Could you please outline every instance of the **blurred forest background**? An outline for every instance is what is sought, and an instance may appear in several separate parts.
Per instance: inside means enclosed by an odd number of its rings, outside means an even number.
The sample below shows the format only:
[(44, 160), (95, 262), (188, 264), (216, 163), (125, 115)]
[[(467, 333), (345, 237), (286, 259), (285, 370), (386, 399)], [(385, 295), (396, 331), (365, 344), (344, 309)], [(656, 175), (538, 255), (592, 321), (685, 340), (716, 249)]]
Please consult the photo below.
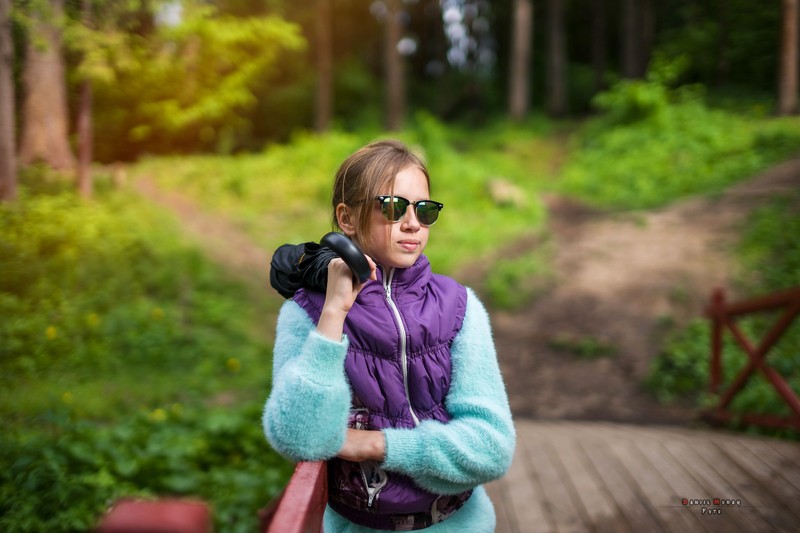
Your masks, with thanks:
[[(719, 194), (728, 187), (800, 152), (798, 105), (798, 0), (439, 0), (217, 0), (0, 0), (0, 223), (0, 481), (0, 529), (10, 532), (87, 531), (111, 501), (123, 495), (191, 494), (212, 501), (219, 531), (253, 531), (257, 510), (282, 488), (292, 467), (268, 448), (260, 428), (260, 410), (269, 390), (272, 327), (281, 302), (266, 286), (266, 260), (278, 244), (315, 239), (328, 230), (328, 190), (336, 167), (351, 152), (377, 137), (396, 136), (421, 150), (431, 167), (434, 197), (448, 205), (428, 254), (439, 272), (454, 274), (514, 243), (546, 233), (545, 195), (558, 195), (611, 213), (658, 208), (690, 196)], [(800, 284), (800, 194), (772, 202), (749, 219), (733, 257), (739, 294), (759, 294)], [(648, 384), (659, 399), (706, 402), (708, 333), (700, 320), (674, 326)], [(513, 309), (527, 305), (552, 277), (544, 250), (499, 262), (481, 285), (493, 309)], [(238, 252), (226, 249), (215, 259), (198, 235), (185, 232), (187, 213), (265, 253), (232, 269)], [(786, 415), (786, 408), (762, 379), (742, 396), (739, 408)], [(800, 392), (800, 337), (796, 333), (779, 347), (780, 372)], [(728, 377), (743, 363), (730, 345)]]

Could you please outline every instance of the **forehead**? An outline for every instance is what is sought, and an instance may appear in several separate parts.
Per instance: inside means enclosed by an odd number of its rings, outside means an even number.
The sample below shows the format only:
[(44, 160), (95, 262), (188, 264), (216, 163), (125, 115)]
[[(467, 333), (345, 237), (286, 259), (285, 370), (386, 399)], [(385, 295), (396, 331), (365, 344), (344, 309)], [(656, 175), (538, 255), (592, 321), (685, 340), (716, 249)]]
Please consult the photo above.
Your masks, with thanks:
[(391, 180), (384, 184), (380, 190), (380, 195), (387, 195), (392, 194), (392, 187), (393, 185), (395, 195), (406, 197), (410, 200), (415, 201), (419, 199), (427, 199), (429, 192), (428, 180), (425, 173), (416, 165), (410, 165), (405, 167), (397, 173), (393, 181)]

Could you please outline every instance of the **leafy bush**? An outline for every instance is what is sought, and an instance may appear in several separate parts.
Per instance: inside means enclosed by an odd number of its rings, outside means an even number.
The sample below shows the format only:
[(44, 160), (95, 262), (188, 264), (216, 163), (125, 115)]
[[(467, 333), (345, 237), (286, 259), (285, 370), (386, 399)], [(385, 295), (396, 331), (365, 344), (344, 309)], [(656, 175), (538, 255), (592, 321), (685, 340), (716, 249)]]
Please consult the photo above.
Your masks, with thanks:
[(654, 207), (690, 195), (718, 192), (738, 180), (751, 175), (778, 160), (800, 151), (800, 129), (797, 118), (781, 119), (760, 118), (708, 107), (704, 102), (704, 87), (695, 85), (671, 88), (670, 84), (679, 76), (684, 64), (679, 60), (671, 61), (655, 61), (647, 80), (622, 80), (608, 91), (597, 96), (595, 102), (605, 114), (588, 123), (575, 138), (572, 154), (563, 171), (560, 189), (599, 206), (628, 209)]
[(267, 394), (270, 374), (270, 349), (262, 335), (256, 334), (255, 305), (244, 287), (232, 282), (180, 237), (172, 217), (125, 193), (109, 193), (88, 204), (44, 179), (34, 188), (51, 192), (34, 194), (27, 184), (17, 205), (0, 205), (0, 321), (0, 408), (5, 428), (0, 444), (0, 530), (12, 532), (87, 531), (109, 503), (120, 496), (179, 494), (206, 498), (212, 503), (217, 523), (223, 531), (253, 531), (257, 512), (277, 491), (290, 474), (288, 464), (269, 448), (261, 431), (260, 406)]
[(99, 424), (75, 419), (66, 411), (51, 416), (48, 434), (19, 431), (4, 432), (0, 439), (0, 527), (4, 532), (74, 532), (90, 530), (113, 501), (122, 497), (192, 496), (202, 498), (211, 503), (217, 530), (229, 532), (252, 532), (257, 528), (257, 511), (279, 492), (291, 472), (291, 465), (269, 450), (260, 425), (260, 404), (230, 409), (187, 409), (175, 404), (168, 408), (132, 414), (112, 424)]
[[(746, 230), (738, 250), (742, 263), (740, 283), (745, 294), (758, 295), (800, 285), (800, 193), (790, 197), (779, 199), (770, 205), (755, 212), (746, 225)], [(698, 319), (672, 335), (668, 340), (662, 353), (653, 363), (647, 383), (662, 401), (669, 402), (681, 397), (690, 396), (704, 403), (715, 399), (702, 397), (701, 393), (709, 384), (709, 321)], [(734, 412), (754, 412), (785, 416), (790, 414), (789, 408), (766, 379), (757, 373), (735, 397), (730, 407)], [(767, 361), (789, 384), (796, 393), (800, 392), (800, 323), (794, 322), (768, 354)], [(724, 342), (722, 359), (723, 373), (723, 384), (729, 384), (748, 362), (747, 357), (727, 330), (723, 336)], [(776, 313), (758, 313), (737, 321), (744, 334), (756, 344), (777, 319)]]

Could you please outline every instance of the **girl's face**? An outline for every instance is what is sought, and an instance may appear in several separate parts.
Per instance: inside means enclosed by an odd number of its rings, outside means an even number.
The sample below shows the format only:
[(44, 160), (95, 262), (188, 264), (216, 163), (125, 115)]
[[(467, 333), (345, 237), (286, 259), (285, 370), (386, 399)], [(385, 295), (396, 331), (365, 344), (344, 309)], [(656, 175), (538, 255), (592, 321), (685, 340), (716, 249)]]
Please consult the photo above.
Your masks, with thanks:
[[(370, 235), (372, 246), (363, 251), (373, 258), (377, 264), (385, 267), (404, 268), (412, 266), (423, 251), (428, 241), (429, 227), (421, 224), (417, 218), (414, 207), (410, 205), (399, 221), (393, 223), (385, 218), (377, 201), (371, 204), (372, 216), (370, 227)], [(412, 202), (429, 199), (429, 190), (425, 174), (416, 165), (409, 165), (396, 175), (394, 183), (394, 195), (404, 198)], [(380, 195), (392, 195), (390, 183), (380, 190)]]

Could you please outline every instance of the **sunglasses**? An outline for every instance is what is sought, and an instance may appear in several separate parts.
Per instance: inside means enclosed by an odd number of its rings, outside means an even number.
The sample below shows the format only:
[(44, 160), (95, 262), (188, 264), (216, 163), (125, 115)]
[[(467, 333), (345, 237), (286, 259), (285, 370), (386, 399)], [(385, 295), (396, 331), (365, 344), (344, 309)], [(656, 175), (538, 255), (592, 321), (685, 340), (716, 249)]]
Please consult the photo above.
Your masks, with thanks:
[(405, 198), (398, 196), (382, 195), (376, 197), (380, 205), (383, 216), (388, 220), (395, 223), (401, 220), (404, 216), (409, 206), (413, 204), (417, 220), (423, 225), (428, 226), (434, 224), (438, 218), (440, 212), (443, 208), (443, 204), (432, 200), (421, 200), (416, 202), (412, 202)]

